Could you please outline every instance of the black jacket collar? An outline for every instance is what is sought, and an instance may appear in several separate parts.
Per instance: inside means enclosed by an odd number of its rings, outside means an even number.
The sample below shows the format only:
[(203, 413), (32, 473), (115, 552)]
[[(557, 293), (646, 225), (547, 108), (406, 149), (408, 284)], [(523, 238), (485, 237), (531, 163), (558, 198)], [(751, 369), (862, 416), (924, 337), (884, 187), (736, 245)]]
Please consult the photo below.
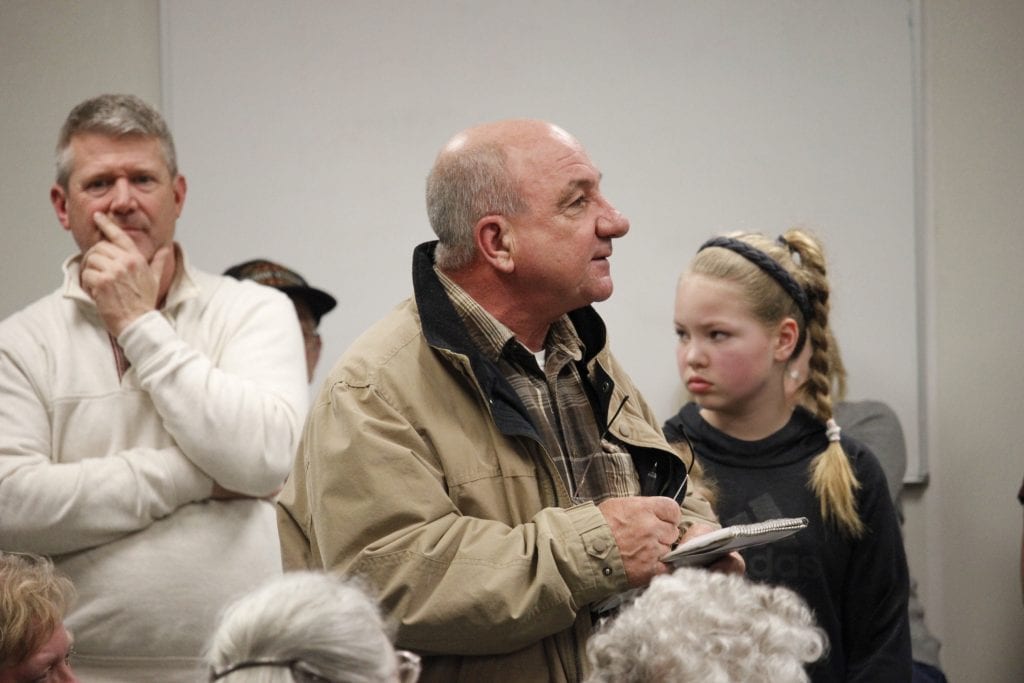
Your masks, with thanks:
[[(434, 255), (437, 241), (422, 243), (414, 249), (412, 271), (415, 298), (425, 339), (430, 346), (465, 356), (488, 403), (497, 428), (506, 435), (528, 437), (541, 444), (540, 437), (519, 397), (497, 367), (476, 348), (434, 270)], [(577, 363), (586, 390), (591, 398), (599, 425), (605, 429), (615, 382), (598, 361), (590, 366), (590, 361), (603, 350), (606, 342), (606, 327), (593, 307), (587, 306), (567, 313), (585, 348), (585, 356)], [(643, 495), (671, 495), (686, 475), (686, 468), (680, 459), (666, 452), (651, 448), (629, 448), (640, 478)]]
[[(539, 437), (522, 402), (496, 365), (488, 359), (476, 348), (434, 270), (434, 255), (437, 241), (422, 243), (414, 250), (412, 272), (415, 298), (424, 336), (429, 345), (467, 357), (473, 373), (491, 407), (493, 417), (499, 429), (509, 435), (524, 435), (539, 441)], [(569, 317), (585, 347), (585, 357), (578, 363), (582, 377), (588, 377), (588, 363), (604, 346), (606, 335), (604, 323), (593, 309), (589, 306), (569, 312)], [(587, 387), (600, 408), (596, 415), (606, 415), (608, 402), (614, 384), (602, 369), (598, 367), (599, 382), (601, 388)]]
[[(421, 244), (414, 249), (412, 273), (415, 297), (427, 341), (433, 346), (450, 350), (471, 357), (479, 355), (463, 325), (459, 316), (447, 296), (443, 286), (433, 270), (437, 240)], [(606, 328), (601, 318), (590, 305), (567, 313), (586, 350), (582, 361), (585, 365), (604, 347), (606, 340)]]

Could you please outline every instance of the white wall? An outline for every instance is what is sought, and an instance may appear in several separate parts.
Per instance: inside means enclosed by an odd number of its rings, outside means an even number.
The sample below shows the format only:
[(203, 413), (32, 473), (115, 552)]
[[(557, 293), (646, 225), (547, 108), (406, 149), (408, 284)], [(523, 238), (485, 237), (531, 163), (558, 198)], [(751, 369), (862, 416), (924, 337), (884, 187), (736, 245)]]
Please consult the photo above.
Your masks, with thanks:
[(60, 262), (75, 250), (74, 242), (58, 223), (48, 198), (54, 179), (54, 149), (61, 124), (72, 107), (85, 98), (104, 92), (132, 92), (160, 106), (160, 77), (158, 3), (154, 1), (116, 0), (89, 0), (81, 3), (62, 0), (0, 0), (0, 224), (4, 245), (0, 252), (0, 319), (57, 287), (61, 281)]
[(1024, 107), (1024, 4), (1014, 0), (987, 0), (967, 3), (956, 0), (929, 0), (924, 4), (929, 215), (934, 240), (935, 270), (937, 414), (930, 486), (907, 503), (906, 537), (915, 572), (922, 584), (931, 624), (945, 639), (943, 658), (953, 681), (1007, 682), (1024, 680), (1024, 616), (1018, 572), (1021, 543), (1022, 510), (1014, 499), (1024, 473), (1024, 422), (1021, 407), (1024, 361), (1020, 337), (1024, 327), (1024, 120), (1019, 113)]
[[(919, 415), (913, 143), (913, 69), (908, 0), (855, 4), (809, 0), (779, 2), (650, 0), (635, 6), (612, 0), (581, 0), (457, 3), (444, 0), (356, 2), (256, 0), (176, 0), (163, 3), (165, 111), (177, 136), (180, 158), (192, 189), (178, 232), (196, 262), (213, 271), (259, 255), (280, 259), (337, 294), (343, 313), (324, 319), (325, 358), (330, 359), (409, 291), (410, 247), (433, 237), (425, 218), (422, 186), (435, 153), (449, 136), (471, 123), (513, 116), (534, 116), (555, 121), (579, 137), (604, 173), (603, 190), (632, 221), (632, 232), (614, 245), (614, 297), (598, 306), (608, 323), (614, 349), (658, 414), (670, 416), (681, 404), (671, 319), (675, 278), (703, 239), (723, 230), (744, 229), (777, 233), (798, 224), (820, 232), (830, 252), (835, 326), (851, 376), (851, 396), (883, 399), (895, 407), (905, 425), (913, 474), (917, 473)], [(878, 330), (885, 330), (885, 353), (879, 353)]]
[[(920, 580), (931, 626), (944, 640), (943, 660), (952, 681), (1016, 682), (1024, 679), (1024, 614), (1017, 574), (1022, 512), (1013, 499), (1024, 469), (1024, 427), (1019, 408), (1024, 369), (1019, 340), (1024, 303), (1024, 232), (1020, 224), (1024, 211), (1024, 123), (1018, 113), (1024, 106), (1024, 5), (1013, 0), (930, 0), (924, 5), (929, 226), (933, 234), (937, 405), (936, 438), (930, 461), (931, 484), (907, 501), (907, 544), (914, 573)], [(52, 178), (51, 152), (58, 126), (74, 102), (104, 90), (133, 91), (154, 102), (161, 101), (156, 42), (159, 28), (155, 1), (0, 0), (0, 209), (0, 230), (6, 247), (0, 253), (0, 315), (6, 315), (57, 285), (56, 265), (73, 246), (54, 219), (46, 197)]]

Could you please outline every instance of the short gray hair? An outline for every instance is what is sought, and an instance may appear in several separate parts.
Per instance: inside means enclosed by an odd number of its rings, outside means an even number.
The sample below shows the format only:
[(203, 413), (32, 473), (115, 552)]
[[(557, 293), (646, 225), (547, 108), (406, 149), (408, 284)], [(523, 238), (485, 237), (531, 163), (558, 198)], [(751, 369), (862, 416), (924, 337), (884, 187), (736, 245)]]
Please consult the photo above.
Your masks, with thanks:
[[(210, 642), (205, 658), (218, 683), (291, 683), (295, 680), (287, 663), (295, 662), (304, 671), (329, 680), (356, 683), (379, 683), (395, 680), (397, 665), (396, 654), (377, 604), (358, 583), (329, 573), (300, 571), (286, 573), (239, 599), (227, 607)], [(260, 662), (275, 662), (277, 666), (253, 666)], [(238, 669), (229, 673), (223, 672), (240, 665)]]
[(737, 680), (751, 683), (800, 682), (809, 681), (804, 665), (818, 660), (827, 650), (827, 636), (815, 624), (812, 612), (800, 596), (788, 588), (757, 583), (741, 576), (683, 567), (672, 574), (656, 577), (643, 594), (600, 628), (587, 644), (588, 659), (593, 670), (586, 683), (726, 683)]
[(517, 181), (509, 171), (506, 152), (502, 146), (493, 142), (475, 143), (463, 149), (442, 152), (428, 176), (426, 187), (426, 199), (429, 222), (439, 241), (435, 256), (436, 265), (445, 270), (456, 270), (469, 264), (475, 255), (474, 227), (479, 219), (490, 214), (513, 215), (523, 210), (525, 206)]
[(74, 135), (85, 133), (97, 133), (114, 137), (135, 136), (156, 138), (160, 143), (166, 165), (172, 179), (178, 174), (174, 142), (166, 122), (157, 110), (135, 95), (104, 94), (82, 102), (73, 108), (62, 126), (56, 148), (56, 182), (66, 190), (74, 160), (70, 144)]

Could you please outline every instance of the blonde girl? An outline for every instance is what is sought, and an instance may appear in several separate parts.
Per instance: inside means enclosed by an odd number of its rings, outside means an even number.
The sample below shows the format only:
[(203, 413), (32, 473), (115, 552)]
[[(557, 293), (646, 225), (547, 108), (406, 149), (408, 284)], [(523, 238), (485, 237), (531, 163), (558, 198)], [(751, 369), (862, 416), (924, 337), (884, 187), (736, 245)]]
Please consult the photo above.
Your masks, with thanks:
[[(829, 325), (830, 292), (823, 249), (811, 234), (794, 228), (776, 240), (756, 233), (717, 237), (705, 243), (678, 281), (675, 311), (678, 373), (693, 398), (664, 427), (669, 440), (691, 448), (717, 492), (717, 512), (725, 525), (785, 517), (808, 517), (809, 527), (787, 540), (744, 551), (750, 577), (787, 586), (804, 596), (831, 641), (829, 656), (809, 670), (812, 681), (910, 681), (911, 658), (907, 614), (908, 572), (898, 521), (879, 463), (866, 447), (843, 435), (833, 416), (832, 385), (833, 340)], [(806, 344), (810, 347), (809, 370), (802, 389), (802, 405), (795, 407), (786, 387), (790, 365)]]

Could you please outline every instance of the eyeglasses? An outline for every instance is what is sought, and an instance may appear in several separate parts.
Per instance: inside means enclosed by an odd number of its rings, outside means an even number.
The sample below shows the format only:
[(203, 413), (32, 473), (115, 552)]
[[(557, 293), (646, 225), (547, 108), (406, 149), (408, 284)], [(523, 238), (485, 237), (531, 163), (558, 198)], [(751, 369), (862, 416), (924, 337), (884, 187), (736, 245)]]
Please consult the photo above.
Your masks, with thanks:
[(262, 659), (244, 661), (230, 666), (219, 671), (211, 668), (209, 679), (210, 682), (216, 681), (230, 674), (243, 669), (266, 667), (277, 667), (289, 669), (294, 679), (300, 683), (333, 683), (330, 679), (326, 678), (311, 670), (307, 664), (297, 659), (284, 660)]
[[(671, 497), (675, 501), (681, 504), (685, 498), (688, 487), (689, 475), (696, 457), (696, 452), (684, 430), (683, 436), (690, 451), (690, 461), (687, 466), (683, 479), (676, 491)], [(602, 441), (608, 436), (611, 427), (623, 409), (630, 396), (626, 395), (622, 400), (613, 415), (601, 436)], [(593, 461), (592, 459), (584, 470), (584, 476), (589, 469), (590, 465)], [(656, 477), (654, 469), (653, 471), (647, 476)], [(581, 481), (584, 477), (580, 477)]]
[[(571, 498), (576, 505), (586, 502), (591, 498), (580, 493), (587, 481), (587, 477), (596, 458), (592, 455), (587, 461), (581, 472), (573, 476), (574, 484)], [(683, 478), (675, 492), (670, 497), (676, 502), (681, 504), (687, 494), (689, 478), (696, 456), (695, 450), (688, 437), (684, 434), (684, 438), (690, 451), (690, 460), (686, 467)], [(600, 440), (604, 442), (610, 434), (611, 428), (621, 413), (630, 397), (625, 394), (600, 436)], [(656, 495), (655, 485), (657, 481), (657, 461), (647, 475), (651, 488), (646, 490), (651, 491), (650, 495)], [(642, 482), (640, 490), (645, 490), (645, 486)]]
[[(591, 453), (586, 459), (585, 464), (580, 472), (575, 472), (575, 463), (566, 455), (566, 468), (571, 489), (570, 497), (574, 504), (581, 504), (592, 501), (597, 502), (603, 498), (607, 492), (601, 491), (599, 484), (588, 484), (588, 476), (594, 468), (594, 463), (609, 451), (612, 447), (607, 440), (612, 426), (615, 422), (629, 399), (629, 395), (625, 395), (608, 421), (606, 426), (599, 436), (599, 443), (603, 453)], [(589, 490), (593, 487), (594, 491)]]
[(690, 453), (690, 461), (687, 466), (682, 483), (676, 492), (672, 497), (676, 502), (681, 503), (685, 498), (687, 491), (690, 472), (697, 457), (695, 448), (689, 438), (684, 429), (680, 426), (681, 433)]
[(620, 414), (630, 397), (629, 395), (625, 395), (621, 401), (618, 407), (608, 422), (606, 427), (602, 433), (599, 439), (606, 439), (612, 426)]

